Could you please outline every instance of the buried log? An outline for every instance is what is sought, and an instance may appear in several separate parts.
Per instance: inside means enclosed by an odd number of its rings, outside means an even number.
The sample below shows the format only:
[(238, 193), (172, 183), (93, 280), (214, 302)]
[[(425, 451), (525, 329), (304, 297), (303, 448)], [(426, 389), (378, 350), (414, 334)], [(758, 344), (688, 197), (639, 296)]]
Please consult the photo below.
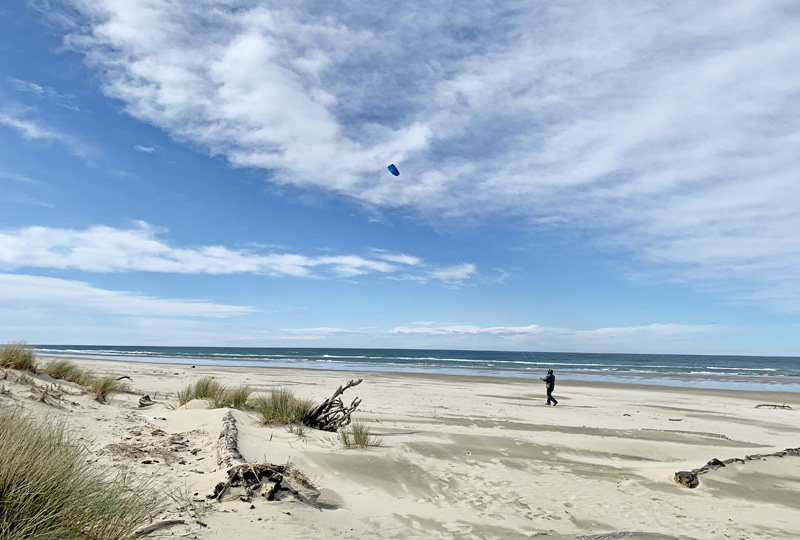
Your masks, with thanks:
[(361, 383), (363, 379), (358, 379), (357, 381), (351, 380), (344, 386), (339, 386), (332, 396), (324, 401), (309, 413), (302, 419), (302, 423), (307, 426), (316, 429), (332, 432), (336, 432), (340, 428), (349, 425), (351, 421), (351, 415), (361, 403), (361, 398), (355, 398), (349, 406), (345, 407), (340, 397), (346, 390)]
[(759, 408), (766, 407), (776, 409), (787, 409), (791, 411), (792, 407), (787, 405), (785, 403), (781, 405), (773, 404), (760, 404), (755, 406), (755, 408)]
[(747, 455), (744, 459), (740, 458), (734, 458), (723, 460), (714, 458), (702, 467), (688, 471), (679, 471), (675, 473), (674, 478), (675, 481), (689, 488), (696, 488), (699, 484), (699, 475), (724, 467), (733, 463), (743, 464), (749, 461), (764, 459), (770, 457), (778, 457), (793, 456), (800, 457), (800, 447), (796, 448), (790, 448), (770, 454), (759, 454)]
[(299, 500), (316, 506), (316, 501), (320, 494), (304, 474), (289, 463), (284, 465), (248, 463), (238, 450), (238, 431), (233, 413), (229, 411), (223, 419), (223, 428), (218, 440), (218, 465), (226, 468), (228, 477), (226, 481), (217, 483), (212, 494), (206, 497), (220, 501), (235, 488), (239, 499), (249, 503), (256, 492), (269, 501), (279, 500), (287, 496), (292, 496)]

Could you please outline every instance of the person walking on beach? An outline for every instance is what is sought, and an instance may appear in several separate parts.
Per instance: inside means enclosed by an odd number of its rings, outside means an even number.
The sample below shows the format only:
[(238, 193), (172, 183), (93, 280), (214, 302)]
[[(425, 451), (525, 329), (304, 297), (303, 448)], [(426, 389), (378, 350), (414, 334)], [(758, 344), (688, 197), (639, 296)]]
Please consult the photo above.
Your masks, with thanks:
[(547, 403), (548, 407), (553, 401), (553, 406), (557, 406), (558, 402), (552, 395), (554, 388), (555, 381), (555, 377), (552, 369), (549, 369), (546, 377), (539, 379), (546, 383), (547, 399), (546, 405)]

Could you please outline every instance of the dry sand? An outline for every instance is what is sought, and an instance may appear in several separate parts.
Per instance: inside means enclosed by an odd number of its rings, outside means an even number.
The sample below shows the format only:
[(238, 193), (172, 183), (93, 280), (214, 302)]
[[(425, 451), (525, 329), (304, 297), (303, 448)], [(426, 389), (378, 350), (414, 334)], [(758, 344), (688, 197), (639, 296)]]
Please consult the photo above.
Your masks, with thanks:
[[(81, 360), (75, 362), (96, 374), (130, 375), (133, 394), (117, 394), (101, 405), (69, 384), (60, 383), (71, 391), (50, 405), (37, 401), (42, 392), (7, 378), (0, 400), (2, 407), (18, 405), (44, 418), (65, 417), (73, 437), (87, 445), (99, 463), (129, 466), (138, 476), (150, 478), (190, 510), (170, 498), (160, 519), (184, 519), (187, 523), (159, 530), (151, 538), (243, 539), (264, 537), (318, 539), (346, 538), (495, 539), (800, 539), (800, 457), (777, 457), (732, 465), (702, 476), (696, 490), (674, 483), (674, 472), (698, 468), (713, 458), (725, 459), (800, 447), (800, 395), (559, 382), (556, 388), (557, 407), (545, 406), (544, 385), (538, 381), (470, 377), (257, 368), (229, 368)], [(321, 490), (318, 508), (294, 500), (209, 503), (205, 498), (226, 475), (216, 463), (216, 444), (226, 409), (208, 409), (204, 401), (177, 407), (176, 392), (208, 374), (231, 386), (249, 384), (257, 393), (288, 386), (299, 397), (320, 402), (349, 378), (364, 378), (363, 383), (344, 394), (346, 402), (358, 396), (364, 400), (356, 416), (383, 440), (383, 446), (366, 450), (343, 450), (335, 435), (311, 430), (299, 437), (281, 426), (260, 426), (254, 415), (235, 410), (240, 432), (240, 450), (250, 462), (293, 463)], [(140, 410), (137, 399), (147, 393), (159, 403)], [(785, 403), (793, 409), (754, 408), (758, 403)], [(35, 377), (40, 387), (50, 380), (46, 376)]]

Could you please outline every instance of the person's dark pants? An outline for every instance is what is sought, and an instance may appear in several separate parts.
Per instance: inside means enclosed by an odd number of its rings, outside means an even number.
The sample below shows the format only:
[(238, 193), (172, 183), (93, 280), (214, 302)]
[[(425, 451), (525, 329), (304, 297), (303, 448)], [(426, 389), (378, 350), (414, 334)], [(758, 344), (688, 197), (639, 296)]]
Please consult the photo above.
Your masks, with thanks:
[(552, 395), (553, 388), (552, 390), (548, 388), (547, 391), (547, 405), (550, 405), (551, 401), (553, 402), (553, 405), (557, 405), (557, 401)]

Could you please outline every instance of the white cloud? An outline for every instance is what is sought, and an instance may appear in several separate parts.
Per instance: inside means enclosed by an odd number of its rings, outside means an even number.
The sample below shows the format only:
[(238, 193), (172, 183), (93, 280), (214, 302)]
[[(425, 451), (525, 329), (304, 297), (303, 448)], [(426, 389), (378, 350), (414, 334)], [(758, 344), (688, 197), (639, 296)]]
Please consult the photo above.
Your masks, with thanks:
[(209, 317), (218, 318), (247, 314), (255, 311), (252, 307), (221, 304), (198, 300), (187, 300), (156, 298), (123, 291), (114, 291), (95, 288), (85, 282), (38, 276), (0, 273), (0, 306), (16, 306), (21, 309), (57, 309), (61, 312), (81, 312), (104, 313), (119, 315), (174, 316), (187, 317)]
[(483, 335), (502, 336), (510, 338), (524, 337), (546, 339), (553, 338), (568, 339), (576, 343), (588, 341), (603, 341), (632, 336), (657, 337), (689, 335), (704, 332), (719, 330), (719, 325), (690, 325), (671, 323), (661, 323), (628, 327), (610, 327), (585, 330), (538, 326), (540, 325), (482, 327), (473, 325), (455, 324), (441, 324), (433, 322), (424, 322), (394, 328), (390, 333), (405, 334), (416, 334), (441, 336), (445, 335), (450, 336), (468, 335), (477, 336)]
[(402, 271), (414, 270), (418, 272), (422, 282), (437, 281), (450, 286), (461, 285), (476, 274), (476, 267), (470, 263), (451, 268), (426, 266), (419, 258), (379, 250), (378, 259), (349, 254), (310, 256), (293, 253), (268, 252), (260, 253), (252, 250), (232, 249), (222, 246), (203, 246), (192, 248), (173, 247), (158, 237), (165, 231), (140, 221), (136, 228), (122, 229), (104, 226), (97, 226), (82, 230), (36, 227), (0, 231), (0, 269), (32, 268), (74, 269), (91, 272), (120, 272), (139, 271), (186, 274), (218, 274), (254, 273), (280, 277), (323, 277), (327, 275), (343, 278), (371, 275), (389, 275)]
[(74, 155), (86, 159), (93, 153), (91, 148), (75, 137), (36, 119), (32, 118), (32, 110), (13, 104), (8, 104), (0, 109), (0, 125), (14, 129), (25, 139), (49, 143), (57, 143), (61, 145)]
[(137, 145), (133, 148), (137, 151), (145, 153), (150, 153), (154, 151), (156, 149), (153, 147), (144, 146), (140, 145)]
[(25, 175), (0, 170), (0, 179), (7, 179), (15, 182), (27, 184), (39, 184), (41, 183)]
[[(800, 75), (795, 66), (800, 46), (800, 19), (791, 3), (781, 0), (735, 3), (711, 0), (698, 9), (696, 2), (542, 2), (513, 5), (502, 2), (412, 2), (339, 6), (314, 1), (279, 4), (224, 0), (190, 4), (162, 0), (75, 0), (66, 2), (83, 16), (67, 40), (99, 72), (106, 95), (121, 101), (132, 116), (167, 131), (172, 137), (226, 157), (233, 165), (269, 169), (274, 182), (334, 191), (372, 205), (410, 206), (435, 215), (519, 216), (538, 226), (588, 228), (606, 244), (642, 262), (642, 272), (665, 268), (668, 278), (698, 282), (731, 298), (780, 302), (788, 309), (800, 310), (800, 275), (789, 270), (800, 266), (800, 158), (796, 150), (800, 137)], [(387, 178), (385, 164), (395, 161), (403, 172), (398, 179)], [(22, 133), (35, 133), (34, 126), (19, 125)]]
[(67, 94), (61, 94), (51, 87), (47, 86), (42, 86), (34, 82), (21, 80), (16, 78), (9, 79), (17, 91), (26, 93), (37, 97), (50, 100), (58, 106), (68, 109), (78, 111), (78, 107), (73, 104), (74, 96)]

